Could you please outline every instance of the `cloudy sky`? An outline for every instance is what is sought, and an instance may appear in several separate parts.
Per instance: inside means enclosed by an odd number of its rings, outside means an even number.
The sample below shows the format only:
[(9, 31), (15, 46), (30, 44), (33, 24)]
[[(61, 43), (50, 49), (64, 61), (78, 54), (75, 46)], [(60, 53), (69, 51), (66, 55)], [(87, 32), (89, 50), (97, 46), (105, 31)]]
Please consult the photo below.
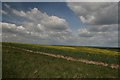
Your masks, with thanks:
[(17, 2), (19, 3), (12, 2), (8, 2), (10, 3), (3, 2), (2, 5), (2, 11), (1, 9), (2, 15), (2, 22), (0, 22), (2, 25), (2, 41), (5, 42), (16, 42), (31, 43), (38, 44), (57, 45), (67, 45), (86, 46), (94, 46), (113, 47), (117, 47), (118, 45), (118, 18), (118, 3), (116, 2), (66, 2), (68, 3), (62, 2), (36, 2), (38, 3), (32, 2)]

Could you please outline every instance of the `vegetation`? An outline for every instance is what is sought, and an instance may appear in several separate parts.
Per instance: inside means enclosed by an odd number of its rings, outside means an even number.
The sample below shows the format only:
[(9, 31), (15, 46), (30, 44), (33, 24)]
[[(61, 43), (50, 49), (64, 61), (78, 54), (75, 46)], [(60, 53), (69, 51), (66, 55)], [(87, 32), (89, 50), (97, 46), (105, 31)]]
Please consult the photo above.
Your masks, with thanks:
[[(3, 54), (3, 72), (2, 74), (3, 78), (38, 78), (36, 77), (43, 78), (82, 78), (111, 78), (118, 77), (118, 71), (117, 69), (113, 69), (109, 67), (100, 66), (96, 65), (81, 63), (82, 62), (68, 61), (63, 59), (47, 56), (40, 54), (36, 54), (32, 52), (31, 53), (26, 51), (12, 48), (13, 47), (28, 49), (35, 51), (46, 52), (52, 54), (58, 54), (66, 56), (71, 56), (77, 58), (87, 59), (90, 60), (106, 62), (110, 64), (113, 63), (118, 63), (117, 61), (117, 57), (119, 56), (118, 52), (102, 49), (82, 47), (77, 47), (59, 46), (53, 46), (37, 45), (29, 44), (11, 43), (3, 43), (2, 56)], [(9, 46), (10, 46), (12, 47), (8, 47)]]
[(13, 46), (21, 48), (29, 49), (30, 50), (44, 52), (52, 54), (57, 54), (65, 56), (70, 56), (72, 57), (85, 59), (97, 61), (101, 61), (107, 63), (114, 63), (118, 64), (119, 63), (118, 58), (120, 56), (119, 52), (113, 51), (106, 49), (88, 48), (90, 47), (76, 47), (60, 46), (47, 46), (43, 45), (29, 44), (13, 43), (3, 43), (3, 45), (9, 46)]

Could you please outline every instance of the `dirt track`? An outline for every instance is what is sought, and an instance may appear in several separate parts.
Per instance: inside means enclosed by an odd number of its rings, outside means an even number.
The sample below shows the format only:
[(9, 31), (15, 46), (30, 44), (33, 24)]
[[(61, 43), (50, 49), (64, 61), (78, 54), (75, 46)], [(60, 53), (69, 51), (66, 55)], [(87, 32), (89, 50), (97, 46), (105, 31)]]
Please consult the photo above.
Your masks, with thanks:
[(41, 52), (34, 51), (26, 49), (16, 47), (6, 46), (4, 47), (8, 47), (16, 49), (23, 50), (29, 52), (40, 54), (50, 56), (52, 57), (64, 59), (70, 61), (75, 61), (84, 63), (89, 64), (100, 65), (101, 66), (110, 67), (114, 69), (118, 69), (120, 66), (116, 64), (109, 64), (102, 62), (92, 61), (85, 59), (78, 59), (71, 57), (60, 55), (53, 54)]

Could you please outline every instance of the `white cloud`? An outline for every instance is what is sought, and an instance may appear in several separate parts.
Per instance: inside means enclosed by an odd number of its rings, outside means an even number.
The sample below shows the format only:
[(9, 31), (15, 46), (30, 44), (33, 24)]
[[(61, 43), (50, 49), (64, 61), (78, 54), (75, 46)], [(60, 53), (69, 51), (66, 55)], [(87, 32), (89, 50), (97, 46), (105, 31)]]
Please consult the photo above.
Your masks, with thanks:
[(84, 43), (86, 40), (86, 44), (92, 45), (107, 46), (111, 47), (114, 46), (118, 46), (118, 25), (116, 24), (112, 25), (97, 25), (89, 27), (85, 28), (87, 27), (83, 28), (82, 28), (78, 30), (79, 38), (80, 39), (82, 40), (83, 38)]
[(88, 28), (89, 31), (94, 32), (109, 32), (118, 31), (118, 24), (112, 24), (110, 25), (93, 25), (93, 26)]
[[(13, 34), (11, 33), (16, 34), (22, 34), (26, 33), (27, 30), (22, 26), (17, 26), (16, 24), (6, 23), (2, 23), (1, 21), (2, 28), (2, 32), (4, 33), (8, 33)], [(5, 35), (3, 35), (3, 36), (4, 36)], [(9, 36), (9, 35), (8, 34), (8, 36)]]
[(26, 29), (22, 26), (17, 27), (18, 30), (22, 30)]
[(101, 25), (102, 24), (117, 24), (118, 20), (117, 22), (118, 18), (118, 3), (116, 2), (90, 2), (92, 3), (88, 2), (74, 2), (72, 3), (68, 3), (68, 7), (75, 13), (79, 16), (80, 20), (84, 23), (95, 24)]
[[(26, 19), (25, 21), (21, 22), (22, 24), (18, 26), (17, 24), (6, 23), (2, 23), (3, 31), (4, 34), (5, 32), (4, 36), (8, 36), (8, 38), (10, 34), (7, 34), (8, 33), (10, 33), (14, 35), (13, 37), (19, 37), (23, 36), (21, 37), (32, 39), (30, 40), (35, 40), (37, 38), (38, 40), (40, 39), (40, 40), (41, 41), (37, 41), (43, 43), (41, 40), (42, 39), (45, 39), (47, 42), (52, 41), (56, 42), (57, 43), (63, 43), (69, 39), (70, 37), (71, 39), (71, 34), (69, 26), (65, 19), (55, 16), (50, 16), (46, 14), (48, 13), (44, 13), (39, 10), (37, 9), (39, 8), (34, 8), (29, 11), (19, 11), (11, 8), (12, 14), (16, 15), (18, 18), (22, 18)], [(16, 32), (16, 36), (15, 35)], [(4, 39), (5, 41), (5, 38)]]
[(85, 28), (83, 29), (79, 29), (78, 32), (80, 37), (93, 37), (94, 35), (94, 33), (90, 32)]
[[(96, 4), (90, 3), (68, 3), (68, 6), (77, 14), (81, 21), (85, 23), (92, 24), (84, 28), (80, 28), (75, 34), (73, 34), (69, 26), (69, 25), (65, 19), (55, 16), (50, 16), (46, 13), (45, 12), (41, 12), (38, 8), (34, 8), (28, 11), (21, 11), (13, 9), (8, 5), (6, 7), (10, 9), (12, 15), (14, 15), (18, 18), (17, 19), (22, 19), (24, 20), (19, 22), (22, 24), (5, 23), (5, 22), (2, 23), (3, 35), (3, 41), (8, 41), (25, 42), (30, 43), (49, 44), (54, 44), (79, 45), (89, 45), (108, 46), (117, 46), (118, 40), (118, 31), (117, 33), (118, 27), (116, 23), (116, 15), (117, 17), (116, 10), (116, 6), (114, 10), (113, 6), (114, 7), (116, 3), (115, 4), (109, 3), (110, 4), (100, 3), (101, 4), (95, 3)], [(113, 11), (115, 12), (113, 15)], [(18, 22), (20, 20), (16, 21)]]
[[(36, 26), (36, 24), (39, 29), (43, 29), (47, 31), (61, 31), (59, 32), (68, 30), (69, 26), (68, 28), (68, 24), (65, 19), (60, 18), (56, 16), (49, 16), (45, 13), (43, 13), (39, 10), (36, 8), (33, 9), (30, 10), (32, 11), (25, 11), (27, 12), (22, 11), (18, 11), (14, 9), (13, 8), (13, 13), (18, 16), (21, 17), (25, 18), (29, 21), (24, 22), (24, 25), (30, 26), (31, 25), (32, 26)], [(30, 25), (28, 25), (29, 23)]]
[(92, 3), (88, 2), (76, 2), (70, 3), (70, 2), (67, 4), (70, 9), (80, 18), (81, 22), (85, 23), (86, 25), (86, 22), (89, 26), (82, 28), (81, 27), (78, 31), (78, 34), (80, 41), (87, 45), (89, 44), (90, 45), (108, 46), (118, 46), (118, 3), (116, 2), (90, 2)]
[[(107, 36), (113, 36), (112, 34), (116, 34), (114, 36), (117, 36), (119, 35), (115, 33), (118, 33), (118, 25), (116, 24), (113, 25), (97, 25), (83, 28), (79, 29), (78, 32), (80, 37), (95, 37), (99, 35), (100, 37), (100, 35), (104, 37)], [(89, 36), (90, 35), (92, 36)]]
[(26, 16), (26, 14), (22, 11), (20, 11), (20, 12), (14, 9), (12, 10), (14, 14), (21, 16)]

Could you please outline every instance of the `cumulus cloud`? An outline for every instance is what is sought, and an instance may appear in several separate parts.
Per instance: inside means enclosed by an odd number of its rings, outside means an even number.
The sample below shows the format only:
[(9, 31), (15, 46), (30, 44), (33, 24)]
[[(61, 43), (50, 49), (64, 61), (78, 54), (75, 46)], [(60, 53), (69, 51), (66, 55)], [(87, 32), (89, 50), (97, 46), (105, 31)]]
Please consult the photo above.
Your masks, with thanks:
[(83, 38), (84, 40), (85, 41), (90, 43), (88, 44), (94, 45), (92, 44), (102, 46), (106, 46), (106, 45), (110, 47), (113, 46), (118, 46), (118, 25), (116, 24), (112, 25), (100, 25), (102, 26), (99, 25), (91, 26), (87, 28), (83, 28), (78, 30), (79, 37), (80, 39)]
[(118, 3), (116, 2), (90, 2), (92, 3), (88, 2), (84, 3), (86, 2), (80, 2), (78, 3), (74, 2), (72, 3), (68, 3), (68, 7), (76, 14), (77, 14), (82, 22), (85, 23), (100, 25), (105, 24), (103, 25), (108, 24), (117, 24), (118, 20), (117, 22), (118, 18)]
[(110, 25), (96, 25), (89, 27), (88, 28), (89, 31), (94, 32), (111, 32), (118, 31), (118, 24), (112, 24)]
[(10, 9), (11, 9), (11, 14), (18, 16), (16, 17), (20, 19), (22, 18), (26, 20), (25, 21), (21, 21), (21, 22), (20, 26), (19, 24), (8, 23), (4, 22), (2, 23), (2, 27), (4, 35), (2, 36), (6, 36), (8, 37), (4, 37), (3, 40), (8, 39), (10, 34), (13, 34), (10, 36), (15, 37), (21, 37), (26, 39), (27, 38), (32, 40), (36, 40), (34, 39), (38, 38), (36, 39), (41, 41), (37, 41), (43, 43), (44, 41), (40, 40), (42, 39), (46, 40), (45, 42), (48, 42), (53, 41), (59, 44), (60, 43), (62, 43), (66, 41), (71, 38), (72, 33), (71, 32), (68, 24), (65, 19), (55, 16), (50, 16), (46, 14), (48, 13), (44, 13), (39, 10), (37, 9), (39, 8), (34, 8), (28, 11), (19, 11), (12, 8), (8, 5), (5, 6)]
[(83, 28), (80, 28), (78, 31), (78, 36), (81, 41), (85, 44), (93, 45), (106, 46), (106, 45), (109, 46), (118, 46), (118, 3), (116, 2), (70, 2), (67, 4), (70, 9), (77, 15), (82, 23), (88, 24), (88, 26)]
[(93, 37), (94, 35), (95, 34), (89, 31), (85, 28), (81, 29), (79, 29), (78, 32), (80, 37)]
[[(117, 38), (118, 34), (115, 33), (118, 33), (118, 25), (115, 24), (115, 25), (110, 26), (112, 25), (104, 25), (99, 28), (98, 27), (100, 26), (92, 26), (88, 28), (83, 28), (78, 30), (79, 36), (82, 37), (94, 37), (101, 36), (106, 37), (106, 36), (110, 37), (111, 35), (111, 37), (116, 36)], [(117, 28), (114, 28), (115, 27)]]
[[(2, 26), (2, 31), (3, 33), (14, 34), (23, 34), (24, 36), (25, 32), (27, 35), (27, 30), (22, 26), (17, 26), (16, 24), (6, 23), (0, 23)], [(3, 34), (3, 36), (4, 36), (4, 35)], [(9, 38), (9, 35), (8, 36)]]
[(45, 13), (43, 13), (39, 10), (37, 8), (31, 9), (31, 11), (23, 12), (25, 11), (18, 11), (14, 9), (13, 8), (13, 13), (18, 16), (21, 17), (23, 17), (27, 19), (29, 21), (24, 22), (24, 25), (31, 24), (27, 26), (31, 26), (38, 25), (36, 26), (40, 29), (43, 29), (47, 31), (55, 31), (53, 32), (57, 31), (61, 31), (59, 32), (63, 31), (67, 31), (69, 27), (68, 28), (68, 24), (65, 19), (60, 18), (56, 16), (49, 16)]
[[(9, 11), (5, 11), (9, 16), (12, 15), (12, 19), (15, 18), (14, 20), (17, 22), (15, 22), (13, 21), (12, 23), (2, 22), (3, 38), (3, 41), (8, 41), (13, 42), (11, 41), (20, 42), (34, 43), (43, 44), (49, 44), (54, 45), (52, 44), (71, 45), (81, 45), (106, 46), (118, 46), (118, 34), (117, 15), (118, 15), (116, 9), (117, 11), (117, 3), (83, 3), (78, 3), (72, 2), (74, 3), (68, 3), (68, 7), (79, 17), (82, 22), (86, 24), (87, 22), (87, 26), (83, 28), (83, 27), (80, 26), (80, 29), (77, 31), (73, 32), (70, 28), (68, 22), (64, 19), (57, 16), (49, 16), (47, 13), (43, 12), (37, 8), (35, 8), (25, 11), (21, 10), (17, 10), (12, 8), (8, 5), (7, 4), (5, 5), (8, 10)], [(21, 24), (16, 24), (19, 23)]]

